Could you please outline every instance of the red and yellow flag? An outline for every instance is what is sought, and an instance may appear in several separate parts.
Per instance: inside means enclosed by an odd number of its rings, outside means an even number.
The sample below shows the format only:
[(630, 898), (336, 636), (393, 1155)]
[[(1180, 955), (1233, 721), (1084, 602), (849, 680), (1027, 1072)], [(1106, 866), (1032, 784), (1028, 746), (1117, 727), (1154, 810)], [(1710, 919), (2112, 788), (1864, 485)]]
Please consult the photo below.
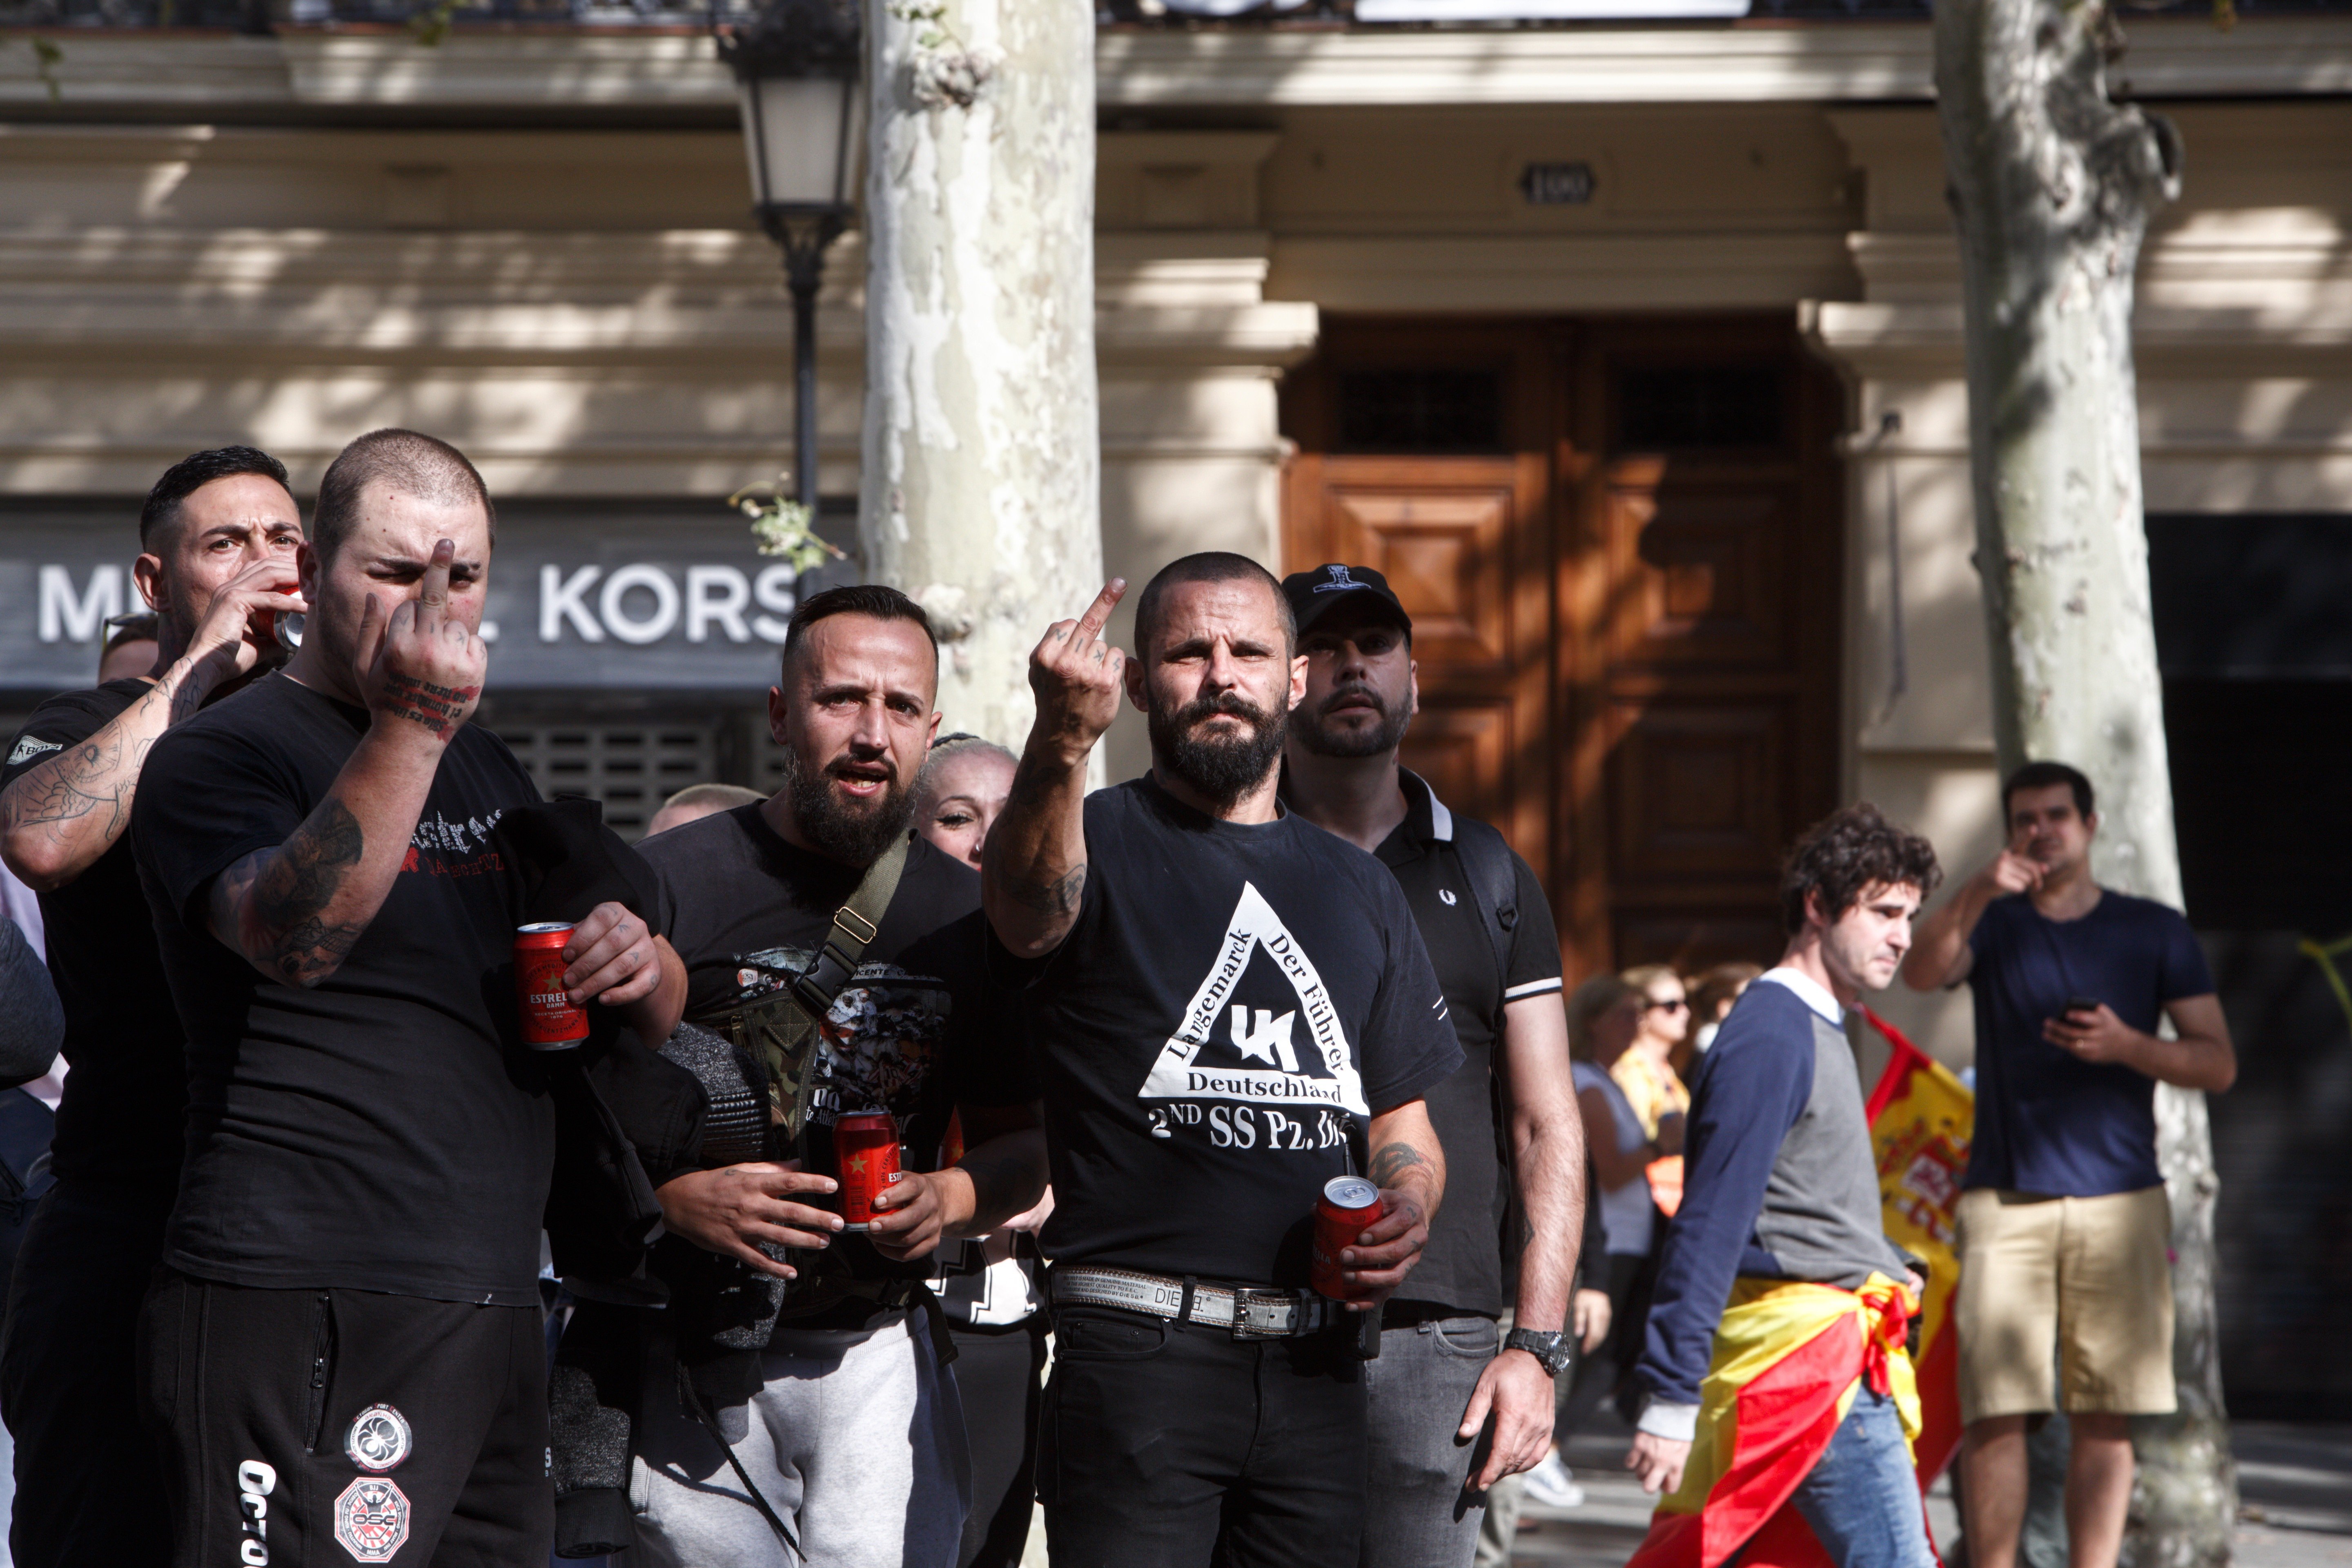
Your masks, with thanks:
[(1956, 1245), (1957, 1208), (1973, 1128), (1973, 1094), (1959, 1079), (1865, 1006), (1864, 1018), (1893, 1046), (1893, 1055), (1867, 1103), (1882, 1188), (1884, 1229), (1890, 1238), (1930, 1265), (1923, 1310), (1916, 1371), (1924, 1426), (1914, 1446), (1923, 1491), (1951, 1460), (1962, 1437), (1957, 1383), (1958, 1346), (1950, 1313), (1959, 1273)]

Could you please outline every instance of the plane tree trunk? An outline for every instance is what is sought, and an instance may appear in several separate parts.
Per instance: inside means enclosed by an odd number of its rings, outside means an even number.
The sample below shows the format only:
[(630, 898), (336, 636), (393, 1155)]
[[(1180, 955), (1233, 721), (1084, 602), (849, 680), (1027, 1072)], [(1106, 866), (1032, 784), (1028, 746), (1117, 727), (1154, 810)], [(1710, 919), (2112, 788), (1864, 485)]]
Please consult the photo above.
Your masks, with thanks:
[[(2147, 574), (2131, 327), (2135, 269), (2150, 213), (2178, 194), (2181, 152), (2177, 132), (2163, 118), (2109, 100), (2104, 73), (2122, 44), (2113, 15), (2096, 0), (1949, 0), (1935, 8), (1936, 73), (1948, 183), (1962, 261), (1977, 555), (1990, 635), (1996, 744), (2003, 771), (2032, 758), (2070, 761), (2096, 781), (2102, 815), (2096, 868), (2102, 883), (2180, 906), (2182, 900)], [(2228, 1563), (2237, 1499), (2217, 1361), (2214, 1298), (2214, 1173), (2203, 1095), (2158, 1087), (2158, 1154), (2173, 1207), (2179, 1414), (2134, 1423), (2139, 1469), (2123, 1553), (2126, 1568), (2203, 1568)]]
[(1097, 398), (1094, 336), (1093, 213), (1095, 169), (1094, 11), (1085, 0), (873, 0), (868, 16), (872, 114), (866, 211), (868, 353), (860, 529), (869, 574), (908, 592), (931, 613), (942, 644), (940, 705), (948, 724), (1019, 748), (1032, 719), (1026, 658), (1050, 621), (1079, 614), (1101, 585)]

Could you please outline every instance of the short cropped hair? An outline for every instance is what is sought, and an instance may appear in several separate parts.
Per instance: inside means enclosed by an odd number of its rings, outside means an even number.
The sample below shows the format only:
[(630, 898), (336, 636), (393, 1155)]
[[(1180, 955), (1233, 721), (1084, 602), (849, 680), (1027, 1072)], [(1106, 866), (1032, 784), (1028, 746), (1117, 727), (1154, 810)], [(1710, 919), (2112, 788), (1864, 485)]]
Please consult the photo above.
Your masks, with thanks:
[(359, 437), (344, 447), (322, 476), (310, 533), (311, 544), (321, 559), (331, 559), (356, 526), (361, 500), (369, 485), (377, 483), (437, 505), (479, 504), (494, 543), (497, 518), (487, 488), (474, 465), (456, 447), (428, 435), (400, 428), (382, 428)]
[(978, 735), (966, 732), (956, 732), (939, 738), (930, 747), (917, 780), (915, 793), (919, 800), (929, 801), (937, 792), (940, 774), (945, 765), (960, 756), (977, 753), (993, 756), (1003, 760), (1008, 766), (1017, 767), (1020, 759), (1009, 749)]
[(2095, 814), (2095, 795), (2092, 783), (2083, 773), (2065, 763), (2050, 761), (2029, 762), (2011, 773), (2003, 783), (2001, 796), (2004, 828), (2009, 816), (2013, 795), (2021, 790), (2042, 789), (2063, 784), (2070, 788), (2078, 814), (2086, 819)]
[(1276, 610), (1286, 636), (1286, 653), (1296, 652), (1297, 634), (1296, 618), (1276, 576), (1259, 563), (1241, 554), (1226, 552), (1202, 552), (1178, 558), (1160, 569), (1149, 581), (1137, 603), (1134, 638), (1137, 657), (1147, 659), (1165, 597), (1175, 587), (1188, 584), (1245, 581), (1263, 583)]
[(742, 805), (759, 804), (769, 798), (758, 791), (740, 785), (719, 783), (700, 783), (682, 787), (664, 800), (661, 809), (707, 806), (716, 810), (732, 809)]
[(1781, 880), (1785, 926), (1791, 936), (1804, 930), (1808, 895), (1817, 895), (1825, 920), (1833, 923), (1874, 886), (1911, 886), (1926, 900), (1940, 881), (1941, 872), (1933, 849), (1926, 839), (1887, 822), (1874, 805), (1866, 802), (1843, 807), (1805, 831), (1790, 853)]
[(1566, 1007), (1570, 1058), (1579, 1061), (1592, 1061), (1594, 1048), (1593, 1027), (1604, 1014), (1629, 997), (1639, 997), (1642, 994), (1616, 974), (1602, 973), (1583, 981), (1569, 997)]
[(827, 618), (846, 614), (861, 615), (882, 620), (908, 620), (919, 626), (930, 644), (936, 664), (938, 652), (937, 638), (927, 613), (919, 604), (899, 590), (881, 584), (851, 584), (827, 589), (801, 601), (791, 615), (781, 655), (781, 666), (787, 670), (809, 627)]
[(271, 479), (292, 497), (287, 468), (272, 456), (249, 446), (237, 445), (199, 451), (181, 459), (163, 473), (148, 493), (140, 514), (139, 535), (142, 551), (149, 550), (157, 530), (175, 524), (184, 501), (199, 488), (222, 479), (252, 473)]

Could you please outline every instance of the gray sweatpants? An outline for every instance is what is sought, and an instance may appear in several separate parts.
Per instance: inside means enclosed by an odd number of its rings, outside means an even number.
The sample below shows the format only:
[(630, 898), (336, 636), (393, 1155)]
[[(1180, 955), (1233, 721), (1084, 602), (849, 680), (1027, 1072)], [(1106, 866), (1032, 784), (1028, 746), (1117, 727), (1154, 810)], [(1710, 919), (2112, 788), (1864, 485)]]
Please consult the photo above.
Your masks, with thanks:
[(640, 1419), (631, 1487), (639, 1542), (630, 1563), (659, 1568), (954, 1568), (971, 1485), (961, 1408), (952, 1373), (938, 1365), (920, 1314), (906, 1313), (865, 1331), (780, 1331), (763, 1359), (764, 1384), (748, 1404), (715, 1412), (730, 1446), (772, 1510), (793, 1529), (804, 1555), (793, 1557), (743, 1491), (741, 1481), (709, 1430), (680, 1405), (668, 1380)]

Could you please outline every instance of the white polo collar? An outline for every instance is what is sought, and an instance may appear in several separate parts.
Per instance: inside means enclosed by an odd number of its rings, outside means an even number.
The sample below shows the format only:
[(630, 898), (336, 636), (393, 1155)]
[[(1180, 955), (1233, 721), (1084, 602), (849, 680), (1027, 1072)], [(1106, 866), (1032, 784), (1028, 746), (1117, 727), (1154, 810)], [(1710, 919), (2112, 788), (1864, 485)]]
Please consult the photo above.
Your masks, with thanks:
[(1811, 1009), (1834, 1026), (1843, 1027), (1844, 1011), (1832, 994), (1810, 976), (1790, 966), (1776, 966), (1759, 976), (1759, 980), (1776, 983), (1790, 990)]

